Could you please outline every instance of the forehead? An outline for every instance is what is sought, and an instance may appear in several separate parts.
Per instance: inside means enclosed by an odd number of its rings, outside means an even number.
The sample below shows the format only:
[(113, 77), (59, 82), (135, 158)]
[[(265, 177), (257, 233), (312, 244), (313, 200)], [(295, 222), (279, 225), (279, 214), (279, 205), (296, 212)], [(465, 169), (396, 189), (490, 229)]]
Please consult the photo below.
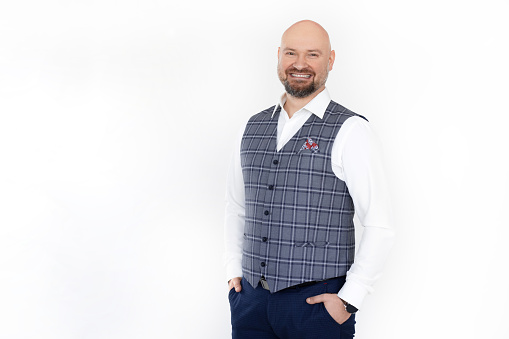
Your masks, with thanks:
[(323, 34), (319, 34), (321, 32), (305, 31), (300, 30), (299, 32), (286, 32), (283, 36), (281, 40), (281, 49), (308, 50), (319, 50), (324, 52), (330, 49), (328, 37)]

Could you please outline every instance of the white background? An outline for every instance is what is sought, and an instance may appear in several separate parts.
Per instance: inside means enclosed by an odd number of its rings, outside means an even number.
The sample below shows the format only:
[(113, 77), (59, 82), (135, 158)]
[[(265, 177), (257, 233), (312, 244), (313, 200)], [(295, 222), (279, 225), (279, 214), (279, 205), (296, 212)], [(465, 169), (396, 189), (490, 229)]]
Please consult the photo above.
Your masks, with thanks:
[(230, 1), (1, 1), (0, 13), (0, 338), (98, 339), (103, 338), (229, 338), (230, 332), (225, 272), (222, 264), (225, 179), (235, 135), (246, 118), (274, 104), (283, 89), (276, 76), (276, 52), (282, 32), (295, 21), (308, 18), (319, 22), (329, 31), (337, 56), (335, 68), (329, 75), (328, 87), (334, 100), (367, 117), (382, 140), (398, 238), (382, 277), (358, 314), (357, 337), (362, 339), (477, 338), (509, 338), (508, 313), (508, 175), (509, 51), (507, 41), (509, 5), (506, 1), (260, 1), (252, 2)]

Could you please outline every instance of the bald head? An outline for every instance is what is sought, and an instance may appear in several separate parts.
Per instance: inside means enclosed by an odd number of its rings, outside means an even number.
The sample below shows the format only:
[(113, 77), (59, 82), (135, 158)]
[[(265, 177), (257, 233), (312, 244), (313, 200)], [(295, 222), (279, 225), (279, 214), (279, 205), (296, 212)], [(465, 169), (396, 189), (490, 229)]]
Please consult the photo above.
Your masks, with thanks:
[(296, 23), (289, 27), (283, 34), (281, 40), (281, 46), (282, 50), (286, 47), (297, 46), (301, 48), (310, 50), (319, 47), (323, 53), (331, 53), (331, 46), (329, 36), (326, 30), (322, 26), (315, 22), (310, 20), (304, 20)]
[(332, 51), (328, 34), (322, 26), (315, 22), (309, 20), (305, 20), (296, 23), (289, 27), (284, 33), (281, 40), (281, 45), (278, 50), (278, 75), (280, 80), (284, 86), (287, 93), (294, 98), (308, 98), (305, 100), (310, 100), (325, 88), (325, 84), (329, 73), (332, 69), (336, 54)]

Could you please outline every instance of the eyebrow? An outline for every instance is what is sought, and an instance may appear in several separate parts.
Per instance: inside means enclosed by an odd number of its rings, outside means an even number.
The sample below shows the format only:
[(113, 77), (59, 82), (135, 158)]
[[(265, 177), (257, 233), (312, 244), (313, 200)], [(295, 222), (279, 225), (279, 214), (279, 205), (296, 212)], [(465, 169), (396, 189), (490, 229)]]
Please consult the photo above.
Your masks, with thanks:
[[(307, 52), (315, 52), (322, 53), (322, 51), (318, 49), (310, 49), (312, 50), (307, 50)], [(295, 51), (297, 50), (293, 48), (289, 48), (287, 47), (282, 50), (284, 51)]]

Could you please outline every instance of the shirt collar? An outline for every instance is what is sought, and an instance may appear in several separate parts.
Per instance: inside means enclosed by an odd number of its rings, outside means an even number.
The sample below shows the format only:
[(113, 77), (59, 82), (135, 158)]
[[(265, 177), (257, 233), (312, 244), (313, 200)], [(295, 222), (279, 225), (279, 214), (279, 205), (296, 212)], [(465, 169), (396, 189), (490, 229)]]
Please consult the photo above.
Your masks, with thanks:
[[(326, 87), (322, 92), (321, 92), (306, 105), (300, 110), (305, 109), (314, 114), (321, 119), (322, 119), (327, 108), (331, 100), (330, 95)], [(280, 98), (277, 104), (274, 109), (271, 117), (273, 117), (278, 107), (284, 107), (286, 100), (286, 92)]]

